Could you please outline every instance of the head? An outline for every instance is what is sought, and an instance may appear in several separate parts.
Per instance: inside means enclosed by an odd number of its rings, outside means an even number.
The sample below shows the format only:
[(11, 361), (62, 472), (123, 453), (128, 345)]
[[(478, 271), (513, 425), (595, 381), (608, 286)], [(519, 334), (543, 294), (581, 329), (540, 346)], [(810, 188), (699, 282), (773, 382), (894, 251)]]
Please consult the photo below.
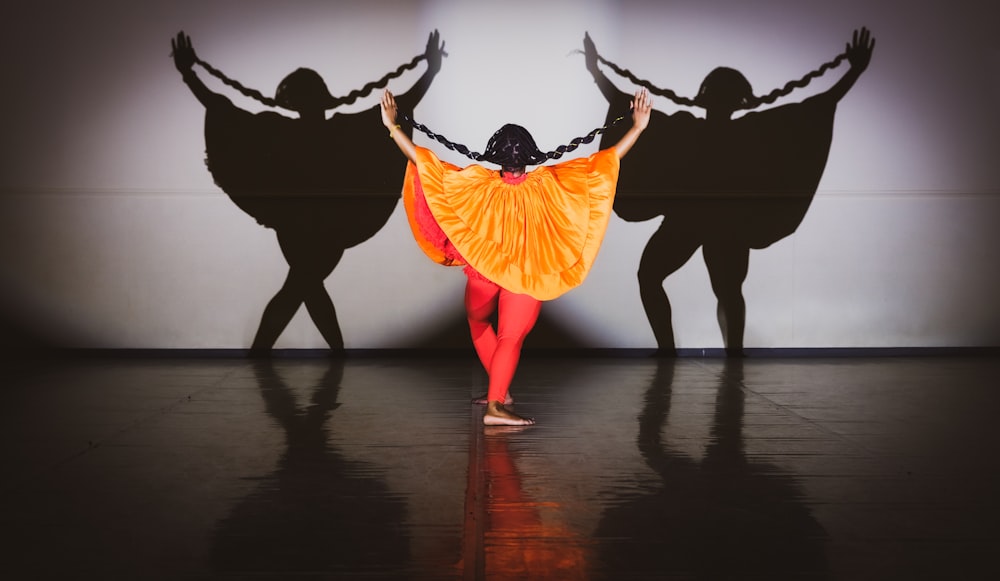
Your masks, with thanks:
[(312, 69), (304, 68), (299, 68), (285, 77), (280, 83), (276, 91), (275, 99), (281, 107), (303, 114), (321, 112), (325, 111), (334, 100), (321, 76)]
[(696, 105), (703, 108), (707, 111), (729, 114), (738, 110), (751, 107), (755, 98), (749, 81), (737, 70), (724, 67), (719, 67), (710, 72), (703, 81), (697, 96), (694, 101)]
[(527, 165), (538, 165), (546, 160), (547, 156), (539, 150), (531, 134), (523, 127), (513, 124), (506, 124), (493, 134), (488, 143), (483, 155), (483, 160), (500, 166), (505, 171), (511, 173), (521, 173)]

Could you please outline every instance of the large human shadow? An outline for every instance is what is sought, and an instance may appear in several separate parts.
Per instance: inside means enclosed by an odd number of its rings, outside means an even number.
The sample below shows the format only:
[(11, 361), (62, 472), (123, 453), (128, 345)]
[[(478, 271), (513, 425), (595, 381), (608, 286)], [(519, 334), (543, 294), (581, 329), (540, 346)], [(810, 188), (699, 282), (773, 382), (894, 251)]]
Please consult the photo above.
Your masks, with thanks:
[(347, 459), (334, 447), (330, 432), (335, 425), (344, 367), (343, 358), (330, 360), (324, 376), (313, 388), (308, 405), (299, 405), (292, 390), (269, 358), (255, 361), (255, 376), (268, 414), (285, 433), (285, 447), (274, 471), (257, 479), (255, 490), (237, 503), (230, 513), (217, 523), (212, 540), (211, 566), (216, 573), (243, 578), (353, 578), (406, 578), (411, 543), (405, 527), (407, 511), (405, 499), (391, 493), (376, 468), (365, 462)]
[[(217, 185), (230, 196), (234, 203), (264, 226), (273, 229), (289, 269), (284, 283), (265, 308), (251, 348), (254, 354), (267, 354), (302, 304), (332, 351), (343, 351), (344, 341), (333, 302), (323, 285), (347, 249), (367, 240), (384, 226), (396, 206), (406, 166), (393, 141), (385, 136), (378, 105), (357, 113), (335, 113), (327, 118), (327, 112), (364, 96), (426, 60), (428, 69), (410, 89), (395, 97), (400, 110), (412, 113), (440, 69), (444, 48), (437, 31), (430, 34), (424, 54), (342, 98), (332, 98), (321, 76), (311, 69), (299, 68), (282, 80), (273, 99), (242, 86), (196, 56), (190, 39), (182, 32), (172, 41), (174, 62), (188, 86), (205, 108), (206, 163)], [(273, 109), (255, 114), (235, 106), (227, 96), (211, 91), (193, 70), (196, 63), (226, 84), (269, 107), (295, 112), (299, 117), (291, 118)], [(411, 126), (400, 129), (412, 135)]]
[[(639, 86), (683, 106), (704, 108), (704, 119), (684, 110), (671, 114), (654, 110), (646, 132), (622, 161), (614, 212), (625, 221), (645, 221), (661, 215), (664, 219), (643, 250), (638, 271), (640, 297), (661, 356), (676, 355), (671, 306), (663, 286), (665, 279), (684, 265), (700, 247), (717, 301), (717, 316), (728, 355), (742, 356), (746, 307), (741, 288), (748, 274), (750, 249), (763, 249), (793, 233), (803, 220), (822, 177), (832, 141), (836, 106), (868, 66), (875, 44), (867, 29), (856, 30), (845, 52), (809, 74), (763, 96), (755, 96), (749, 82), (740, 71), (720, 66), (706, 76), (695, 99), (683, 98), (640, 79), (627, 70), (601, 57), (588, 33), (583, 41), (586, 65), (609, 105), (607, 123), (627, 112), (632, 95), (618, 89), (600, 69), (601, 62)], [(733, 118), (734, 113), (768, 105), (802, 87), (846, 59), (851, 67), (830, 89), (805, 99)], [(628, 128), (621, 123), (612, 125), (602, 136), (601, 148), (614, 144)]]
[(676, 360), (664, 357), (658, 364), (657, 371), (646, 393), (638, 420), (637, 448), (648, 467), (661, 479), (654, 490), (638, 489), (619, 492), (601, 518), (594, 535), (599, 541), (596, 570), (615, 580), (621, 571), (649, 573), (650, 578), (721, 579), (830, 579), (825, 545), (827, 534), (802, 501), (804, 494), (790, 475), (777, 466), (748, 458), (744, 444), (744, 408), (743, 359), (728, 358), (719, 377), (712, 425), (704, 457), (701, 462), (671, 450), (663, 436), (671, 406)]

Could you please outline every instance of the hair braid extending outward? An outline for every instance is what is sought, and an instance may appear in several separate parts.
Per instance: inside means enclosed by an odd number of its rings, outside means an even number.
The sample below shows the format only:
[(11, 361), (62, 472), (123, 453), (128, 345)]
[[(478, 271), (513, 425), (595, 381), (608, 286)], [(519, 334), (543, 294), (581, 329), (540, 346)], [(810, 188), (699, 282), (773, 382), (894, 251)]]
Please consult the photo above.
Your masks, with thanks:
[[(360, 89), (353, 90), (348, 95), (337, 98), (333, 98), (325, 105), (325, 109), (329, 110), (345, 104), (353, 104), (357, 99), (369, 95), (374, 89), (386, 87), (391, 79), (397, 78), (407, 71), (415, 68), (420, 61), (426, 58), (425, 53), (416, 56), (407, 63), (402, 64), (393, 71), (389, 72), (377, 81), (369, 82)], [(242, 94), (270, 107), (282, 107), (275, 99), (267, 97), (259, 91), (245, 87), (239, 82), (229, 78), (219, 70), (199, 58), (195, 58), (195, 62), (200, 65), (208, 72), (219, 79), (225, 84), (237, 90)]]
[[(457, 152), (475, 161), (489, 161), (487, 154), (471, 151), (467, 146), (453, 142), (441, 135), (434, 132), (429, 128), (403, 113), (399, 113), (399, 118), (405, 121), (434, 140), (439, 142), (449, 149)], [(537, 163), (542, 163), (548, 159), (560, 159), (565, 153), (575, 150), (582, 144), (591, 143), (597, 135), (603, 133), (626, 118), (627, 115), (621, 115), (608, 124), (594, 129), (584, 136), (572, 139), (569, 144), (558, 146), (555, 150), (542, 154), (545, 159), (539, 159)], [(527, 165), (536, 165), (532, 163)]]
[[(847, 56), (846, 51), (799, 79), (788, 82), (782, 87), (774, 90), (764, 96), (754, 97), (743, 109), (752, 109), (764, 104), (770, 104), (779, 98), (790, 94), (794, 89), (806, 87), (809, 83), (829, 70), (838, 66)], [(638, 78), (630, 71), (598, 55), (598, 61), (606, 65), (616, 73), (628, 79), (635, 84), (647, 88), (651, 93), (668, 98), (676, 104), (686, 106), (697, 106), (698, 104), (695, 99), (679, 96), (671, 90), (657, 87), (647, 80)]]
[(790, 81), (781, 88), (776, 89), (765, 95), (757, 97), (756, 101), (751, 108), (764, 104), (768, 104), (772, 103), (778, 98), (787, 95), (797, 88), (804, 88), (813, 80), (819, 77), (829, 70), (838, 66), (847, 56), (846, 52), (839, 55), (832, 60), (822, 65), (816, 70), (806, 74), (801, 79)]

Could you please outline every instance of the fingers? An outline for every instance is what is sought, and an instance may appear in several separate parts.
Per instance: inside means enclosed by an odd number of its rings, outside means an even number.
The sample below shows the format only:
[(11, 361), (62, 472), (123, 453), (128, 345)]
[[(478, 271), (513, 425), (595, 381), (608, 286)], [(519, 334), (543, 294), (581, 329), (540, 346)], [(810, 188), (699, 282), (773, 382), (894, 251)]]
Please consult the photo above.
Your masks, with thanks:
[(443, 43), (440, 39), (440, 35), (439, 31), (435, 28), (429, 35), (427, 44), (428, 48), (434, 47), (433, 48), (440, 51), (443, 50)]
[(643, 88), (643, 89), (636, 91), (634, 98), (632, 102), (632, 107), (634, 111), (647, 112), (652, 109), (652, 100), (647, 89)]
[(425, 54), (430, 55), (434, 55), (440, 57), (447, 57), (448, 55), (445, 49), (445, 42), (440, 40), (440, 32), (436, 29), (429, 34)]
[(874, 47), (874, 39), (872, 38), (870, 30), (866, 27), (862, 27), (859, 29), (854, 29), (852, 36), (852, 41), (847, 44), (848, 50), (852, 47), (863, 47), (869, 50)]
[(873, 49), (875, 42), (874, 38), (871, 36), (871, 32), (866, 28), (862, 27), (862, 44), (869, 50)]
[(194, 58), (194, 53), (190, 39), (182, 30), (175, 37), (171, 39), (171, 56), (177, 59), (181, 59), (177, 63), (184, 63), (187, 67), (187, 61)]
[(183, 50), (192, 50), (192, 46), (191, 42), (190, 37), (186, 35), (183, 31), (180, 31), (175, 38), (171, 40), (171, 45), (174, 52), (178, 51), (178, 49)]
[(387, 110), (394, 111), (396, 108), (396, 104), (393, 95), (387, 88), (383, 94), (381, 102), (382, 107)]

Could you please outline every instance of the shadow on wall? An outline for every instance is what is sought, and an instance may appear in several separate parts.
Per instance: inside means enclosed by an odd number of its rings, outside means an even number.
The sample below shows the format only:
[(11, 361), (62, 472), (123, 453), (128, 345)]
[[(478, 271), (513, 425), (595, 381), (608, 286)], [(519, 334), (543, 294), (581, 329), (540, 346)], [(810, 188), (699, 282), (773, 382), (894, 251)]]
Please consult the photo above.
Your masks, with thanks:
[[(728, 355), (742, 356), (746, 306), (741, 289), (748, 273), (750, 249), (762, 249), (795, 232), (806, 213), (824, 172), (832, 138), (836, 106), (869, 65), (875, 42), (866, 28), (856, 30), (844, 53), (805, 76), (763, 96), (755, 96), (748, 80), (738, 71), (720, 66), (707, 76), (695, 98), (678, 97), (672, 90), (656, 87), (600, 56), (588, 34), (584, 41), (586, 65), (608, 103), (608, 126), (599, 147), (608, 148), (620, 139), (628, 124), (612, 124), (613, 118), (629, 108), (632, 94), (619, 90), (602, 71), (601, 65), (679, 105), (705, 109), (704, 119), (683, 111), (669, 115), (655, 110), (646, 133), (623, 161), (614, 211), (628, 222), (664, 217), (643, 251), (638, 273), (641, 300), (661, 356), (676, 356), (670, 304), (662, 283), (701, 248), (718, 306), (717, 315)], [(429, 36), (425, 53), (344, 98), (332, 98), (321, 76), (309, 69), (299, 68), (279, 83), (274, 99), (242, 86), (196, 56), (191, 41), (182, 31), (172, 40), (174, 61), (186, 84), (205, 107), (206, 163), (214, 179), (237, 206), (274, 232), (289, 267), (284, 283), (265, 308), (250, 351), (255, 354), (268, 353), (302, 304), (333, 352), (343, 351), (344, 343), (334, 305), (323, 284), (339, 262), (345, 250), (370, 238), (384, 226), (396, 205), (406, 165), (393, 141), (384, 137), (378, 105), (358, 113), (327, 116), (327, 112), (364, 96), (426, 60), (428, 69), (410, 90), (395, 97), (400, 110), (411, 115), (440, 69), (444, 46), (436, 30)], [(733, 118), (734, 113), (773, 104), (846, 60), (850, 68), (829, 90), (806, 99)], [(298, 119), (270, 111), (254, 114), (236, 107), (229, 98), (210, 90), (194, 72), (196, 64), (229, 86), (269, 107), (293, 111)], [(549, 347), (574, 346), (572, 337), (554, 338)], [(412, 137), (410, 125), (400, 128)]]
[[(609, 104), (607, 122), (628, 108), (632, 95), (619, 90), (600, 69), (600, 64), (678, 105), (704, 108), (704, 119), (683, 111), (669, 115), (655, 110), (645, 134), (622, 162), (614, 211), (625, 221), (642, 221), (663, 215), (663, 221), (643, 250), (638, 273), (641, 300), (656, 340), (659, 355), (676, 356), (670, 304), (663, 286), (665, 279), (683, 266), (700, 247), (718, 303), (717, 315), (728, 355), (742, 356), (745, 315), (742, 285), (748, 273), (750, 249), (762, 249), (793, 233), (802, 221), (822, 177), (831, 143), (836, 106), (869, 65), (875, 42), (866, 28), (856, 30), (844, 53), (800, 79), (760, 97), (754, 95), (750, 83), (739, 71), (721, 66), (706, 76), (695, 99), (683, 98), (668, 89), (659, 88), (600, 56), (588, 34), (585, 38), (586, 65)], [(733, 113), (773, 103), (840, 64), (845, 59), (851, 67), (829, 90), (804, 100), (733, 118)], [(612, 146), (626, 129), (615, 125), (602, 137), (601, 148)]]
[[(174, 62), (185, 82), (205, 108), (206, 163), (217, 185), (229, 195), (236, 205), (266, 227), (273, 229), (289, 268), (284, 283), (265, 308), (251, 350), (259, 355), (270, 350), (302, 304), (333, 352), (343, 351), (344, 343), (334, 305), (323, 284), (336, 267), (345, 250), (370, 238), (384, 226), (396, 206), (406, 164), (392, 140), (384, 136), (379, 105), (359, 113), (326, 115), (328, 111), (363, 97), (426, 60), (427, 70), (411, 89), (396, 98), (401, 110), (412, 112), (425, 94), (442, 64), (443, 45), (436, 30), (429, 37), (425, 53), (381, 78), (339, 99), (331, 96), (323, 79), (314, 70), (299, 68), (281, 81), (273, 99), (239, 84), (196, 56), (190, 38), (181, 31), (172, 41)], [(196, 64), (238, 91), (268, 106), (296, 112), (296, 119), (271, 111), (254, 114), (236, 107), (229, 98), (209, 90), (193, 69)]]

